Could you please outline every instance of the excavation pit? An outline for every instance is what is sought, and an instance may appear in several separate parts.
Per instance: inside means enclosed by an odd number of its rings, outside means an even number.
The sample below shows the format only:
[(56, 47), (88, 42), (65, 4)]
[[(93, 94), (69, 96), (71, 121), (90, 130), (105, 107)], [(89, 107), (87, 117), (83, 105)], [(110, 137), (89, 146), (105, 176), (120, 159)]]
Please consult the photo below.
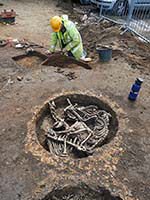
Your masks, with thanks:
[(17, 64), (23, 67), (30, 68), (36, 68), (48, 57), (43, 54), (39, 52), (35, 51), (32, 52), (30, 52), (26, 54), (21, 54), (23, 55), (16, 56), (12, 58), (15, 62), (16, 61)]
[(51, 192), (42, 199), (43, 200), (81, 200), (79, 199), (86, 200), (120, 200), (124, 200), (118, 196), (113, 196), (110, 192), (110, 191), (102, 187), (100, 187), (96, 190), (95, 190), (92, 188), (91, 188), (85, 184), (80, 185), (82, 186), (73, 186), (63, 187), (65, 188), (55, 190)]
[(96, 149), (109, 142), (114, 138), (118, 129), (118, 122), (116, 114), (108, 104), (96, 97), (82, 94), (70, 94), (57, 97), (47, 102), (40, 111), (40, 115), (38, 117), (36, 121), (36, 132), (39, 142), (51, 155), (64, 156), (70, 156), (74, 158), (82, 158), (86, 157), (95, 153)]
[(59, 53), (49, 54), (51, 55), (46, 55), (34, 50), (35, 51), (29, 51), (28, 53), (21, 55), (13, 57), (12, 59), (17, 62), (18, 65), (29, 68), (35, 68), (39, 66), (40, 65), (51, 66), (65, 68), (75, 68), (80, 66), (86, 69), (92, 69), (90, 65), (88, 63), (81, 61), (75, 59), (58, 52)]

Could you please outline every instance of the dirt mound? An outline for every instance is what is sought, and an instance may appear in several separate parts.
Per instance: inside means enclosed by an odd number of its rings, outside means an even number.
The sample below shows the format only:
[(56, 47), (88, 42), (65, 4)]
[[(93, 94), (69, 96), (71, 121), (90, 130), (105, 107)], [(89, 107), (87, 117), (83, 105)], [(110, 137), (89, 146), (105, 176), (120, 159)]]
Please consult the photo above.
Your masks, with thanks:
[[(116, 27), (113, 23), (109, 23), (105, 22), (103, 23), (97, 24), (99, 23), (85, 25), (80, 28), (81, 33), (83, 41), (84, 46), (88, 52), (91, 57), (95, 57), (95, 50), (97, 45), (100, 44), (105, 44), (112, 43), (117, 35), (119, 35), (119, 31), (117, 25)], [(109, 37), (109, 42), (108, 40)]]
[(63, 53), (58, 52), (58, 54), (56, 51), (56, 53), (49, 55), (49, 57), (41, 64), (46, 65), (52, 66), (65, 68), (66, 67), (73, 68), (79, 66), (80, 66), (86, 69), (92, 69), (90, 65), (87, 63), (80, 60), (77, 60), (73, 58), (62, 54)]
[(123, 35), (120, 35), (121, 31), (120, 31), (118, 26), (111, 22), (105, 20), (100, 23), (95, 23), (91, 24), (83, 25), (80, 29), (82, 36), (85, 49), (88, 51), (89, 56), (93, 57), (91, 58), (96, 58), (96, 52), (95, 50), (97, 45), (108, 45), (112, 46), (113, 52), (113, 57), (123, 56), (129, 63), (135, 67), (143, 67), (146, 69), (150, 70), (150, 58), (149, 54), (150, 50), (150, 46), (149, 45), (145, 43), (140, 41), (136, 36), (129, 33), (128, 32)]

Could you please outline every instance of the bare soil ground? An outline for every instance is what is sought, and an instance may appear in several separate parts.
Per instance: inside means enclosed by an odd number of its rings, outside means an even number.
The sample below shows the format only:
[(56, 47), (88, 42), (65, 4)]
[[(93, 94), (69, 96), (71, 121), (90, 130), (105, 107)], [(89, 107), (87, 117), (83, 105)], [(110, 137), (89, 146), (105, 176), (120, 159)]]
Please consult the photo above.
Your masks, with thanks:
[(1, 30), (3, 34), (2, 36), (8, 38), (29, 39), (32, 41), (42, 45), (47, 45), (49, 44), (50, 36), (50, 31), (49, 22), (50, 16), (52, 16), (56, 14), (60, 14), (62, 12), (58, 11), (61, 9), (56, 7), (57, 1), (42, 1), (36, 0), (38, 1), (33, 1), (27, 0), (25, 4), (23, 0), (19, 1), (20, 0), (7, 0), (4, 2), (4, 6), (0, 7), (2, 11), (2, 9), (11, 9), (11, 8), (15, 10), (18, 16), (17, 17), (17, 22), (15, 26), (9, 26), (1, 25)]
[[(119, 27), (105, 21), (98, 24), (82, 24), (77, 13), (73, 13), (56, 6), (56, 1), (25, 1), (5, 0), (0, 8), (12, 8), (17, 11), (18, 15), (16, 19), (17, 24), (6, 26), (0, 24), (0, 39), (7, 39), (8, 37), (28, 40), (48, 47), (50, 38), (49, 17), (58, 14), (67, 13), (71, 15), (72, 19), (76, 20), (80, 26), (85, 48), (93, 59), (92, 65), (92, 70), (87, 70), (79, 66), (61, 69), (51, 66), (41, 66), (38, 60), (32, 63), (35, 67), (30, 67), (30, 61), (24, 60), (18, 63), (11, 58), (24, 53), (24, 51), (7, 46), (0, 48), (0, 155), (0, 200), (19, 200), (40, 199), (54, 188), (64, 187), (66, 185), (74, 186), (82, 181), (91, 187), (102, 186), (109, 190), (114, 194), (121, 197), (124, 200), (141, 200), (150, 199), (149, 184), (150, 186), (150, 172), (149, 170), (150, 162), (150, 64), (149, 55), (150, 47), (129, 34), (120, 36)], [(86, 158), (73, 160), (65, 158), (61, 159), (57, 157), (49, 155), (49, 160), (42, 156), (38, 148), (36, 150), (33, 143), (27, 145), (27, 124), (35, 113), (36, 107), (41, 105), (50, 97), (56, 94), (73, 91), (77, 92), (92, 93), (98, 96), (107, 96), (111, 105), (114, 101), (118, 112), (124, 113), (119, 116), (120, 120), (120, 128), (123, 127), (109, 144), (105, 145), (94, 155)], [(114, 50), (112, 60), (108, 63), (100, 63), (94, 47), (99, 43), (112, 45)], [(131, 85), (137, 77), (143, 77), (144, 81), (140, 95), (136, 102), (129, 102), (127, 98)], [(67, 75), (73, 73), (76, 78), (69, 79)]]

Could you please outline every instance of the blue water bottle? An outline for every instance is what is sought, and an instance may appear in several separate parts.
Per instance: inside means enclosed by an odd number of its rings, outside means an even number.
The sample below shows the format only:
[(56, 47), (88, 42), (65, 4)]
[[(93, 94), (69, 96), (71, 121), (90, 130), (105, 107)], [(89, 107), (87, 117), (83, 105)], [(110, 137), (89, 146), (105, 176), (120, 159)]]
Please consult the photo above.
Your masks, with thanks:
[(129, 94), (128, 99), (134, 101), (137, 99), (139, 92), (141, 88), (142, 82), (143, 84), (143, 79), (139, 78), (138, 77), (133, 85), (132, 84), (131, 90)]

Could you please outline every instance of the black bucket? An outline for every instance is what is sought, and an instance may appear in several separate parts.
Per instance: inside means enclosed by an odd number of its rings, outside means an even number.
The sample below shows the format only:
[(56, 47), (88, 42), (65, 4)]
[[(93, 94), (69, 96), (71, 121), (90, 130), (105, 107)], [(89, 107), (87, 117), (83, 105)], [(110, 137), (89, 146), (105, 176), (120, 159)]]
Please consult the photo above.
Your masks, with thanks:
[(99, 60), (102, 62), (109, 62), (111, 60), (112, 56), (112, 49), (107, 47), (99, 47), (97, 48), (96, 49), (96, 50), (99, 55)]

